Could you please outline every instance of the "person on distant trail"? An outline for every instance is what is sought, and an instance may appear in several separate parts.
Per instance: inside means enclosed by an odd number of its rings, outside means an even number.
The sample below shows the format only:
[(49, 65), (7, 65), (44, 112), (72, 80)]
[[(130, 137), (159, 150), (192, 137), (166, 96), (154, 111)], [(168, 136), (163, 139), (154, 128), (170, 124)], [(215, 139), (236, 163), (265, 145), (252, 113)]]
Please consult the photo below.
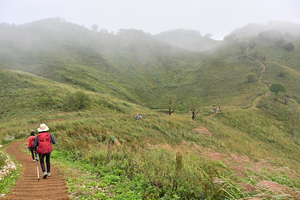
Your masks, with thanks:
[[(28, 139), (28, 144), (27, 146), (31, 153), (32, 157), (32, 162), (35, 162), (35, 160), (38, 161), (37, 156), (37, 149), (34, 145), (35, 137), (36, 139), (35, 132), (36, 131), (31, 131), (31, 135)], [(34, 156), (35, 154), (35, 158)]]
[[(34, 146), (37, 147), (38, 147), (37, 152), (38, 153), (39, 153), (40, 164), (43, 172), (43, 178), (46, 178), (51, 176), (50, 169), (50, 158), (52, 150), (52, 143), (56, 145), (56, 141), (53, 135), (48, 132), (49, 128), (45, 125), (47, 124), (40, 124), (40, 126), (38, 129), (39, 134), (36, 137), (34, 142)], [(46, 171), (44, 161), (45, 156), (46, 157), (47, 173)]]
[(138, 112), (136, 116), (137, 122), (139, 118)]
[(139, 119), (143, 119), (142, 114), (141, 116), (140, 114)]

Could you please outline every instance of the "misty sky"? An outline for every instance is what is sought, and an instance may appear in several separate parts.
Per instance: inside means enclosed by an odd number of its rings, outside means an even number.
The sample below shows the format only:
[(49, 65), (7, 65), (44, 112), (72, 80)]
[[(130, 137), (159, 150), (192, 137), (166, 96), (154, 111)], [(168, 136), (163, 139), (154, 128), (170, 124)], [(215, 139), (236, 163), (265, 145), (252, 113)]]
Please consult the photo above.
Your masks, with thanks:
[(132, 28), (142, 30), (152, 34), (156, 34), (161, 32), (180, 28), (198, 30), (203, 36), (207, 33), (212, 33), (212, 38), (222, 40), (224, 36), (236, 28), (244, 26), (251, 22), (258, 23), (265, 23), (271, 20), (289, 21), (300, 24), (300, 0), (0, 0), (0, 23), (4, 22), (18, 24), (22, 24), (46, 18), (57, 17), (63, 18), (68, 22), (75, 23), (90, 28), (92, 24), (96, 24), (101, 28), (106, 28), (109, 32), (117, 31), (121, 28), (128, 29)]

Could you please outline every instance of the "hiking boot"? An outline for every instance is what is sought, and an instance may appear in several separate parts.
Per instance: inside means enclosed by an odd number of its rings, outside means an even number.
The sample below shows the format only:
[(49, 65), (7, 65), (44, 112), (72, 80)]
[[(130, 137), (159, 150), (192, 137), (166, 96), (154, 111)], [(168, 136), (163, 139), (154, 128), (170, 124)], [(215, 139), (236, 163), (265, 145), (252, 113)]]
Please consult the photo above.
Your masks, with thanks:
[(44, 172), (43, 177), (43, 178), (47, 178), (48, 173), (46, 172)]
[(51, 175), (50, 171), (49, 173), (48, 171), (47, 176), (50, 177)]
[(36, 159), (34, 160), (38, 161), (40, 160)]
[(33, 159), (32, 162), (35, 162), (35, 159)]

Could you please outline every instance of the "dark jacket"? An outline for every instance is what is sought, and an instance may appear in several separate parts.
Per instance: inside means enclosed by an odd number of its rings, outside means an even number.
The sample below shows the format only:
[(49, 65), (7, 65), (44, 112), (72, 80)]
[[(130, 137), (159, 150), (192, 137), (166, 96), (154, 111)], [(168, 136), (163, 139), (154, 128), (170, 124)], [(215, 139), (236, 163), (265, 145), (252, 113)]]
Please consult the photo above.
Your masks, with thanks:
[[(38, 147), (39, 143), (38, 145), (38, 137), (40, 133), (44, 133), (49, 131), (45, 131), (43, 132), (39, 132), (39, 133), (36, 137), (34, 142), (34, 146), (37, 147)], [(53, 144), (56, 144), (56, 141), (53, 135), (50, 133), (50, 136)]]

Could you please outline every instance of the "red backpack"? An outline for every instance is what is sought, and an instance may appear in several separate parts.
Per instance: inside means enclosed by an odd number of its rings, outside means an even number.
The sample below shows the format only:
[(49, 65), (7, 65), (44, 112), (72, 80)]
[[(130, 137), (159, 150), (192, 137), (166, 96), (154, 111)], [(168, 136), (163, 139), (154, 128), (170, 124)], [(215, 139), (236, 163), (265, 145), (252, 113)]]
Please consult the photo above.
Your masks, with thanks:
[(29, 147), (34, 147), (34, 141), (36, 137), (34, 136), (30, 136), (29, 139)]
[(44, 133), (39, 133), (38, 136), (38, 148), (37, 153), (42, 154), (44, 154), (51, 153), (52, 149), (52, 144), (51, 146), (52, 141), (50, 135), (50, 133), (46, 132)]

